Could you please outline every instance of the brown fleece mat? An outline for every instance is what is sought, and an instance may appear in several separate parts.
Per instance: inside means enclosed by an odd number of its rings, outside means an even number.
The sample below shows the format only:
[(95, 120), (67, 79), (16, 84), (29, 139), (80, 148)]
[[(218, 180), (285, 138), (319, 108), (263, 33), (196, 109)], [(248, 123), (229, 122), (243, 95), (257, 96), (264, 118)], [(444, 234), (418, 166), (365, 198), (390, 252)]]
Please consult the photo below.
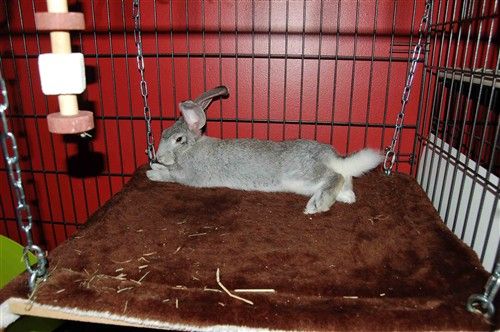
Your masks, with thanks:
[[(52, 251), (49, 257), (52, 274), (36, 294), (36, 303), (101, 311), (192, 326), (229, 325), (275, 329), (314, 330), (464, 330), (493, 328), (479, 317), (465, 311), (465, 304), (469, 294), (481, 292), (488, 276), (475, 254), (446, 228), (419, 185), (409, 176), (397, 174), (388, 177), (377, 171), (353, 181), (358, 203), (351, 205), (336, 203), (329, 212), (308, 217), (302, 213), (308, 198), (292, 194), (248, 192), (225, 189), (197, 189), (174, 184), (151, 182), (145, 176), (143, 166), (125, 187), (89, 219), (89, 223), (72, 238)], [(219, 267), (222, 282), (228, 289), (255, 288), (274, 289), (277, 293), (237, 294), (255, 303), (250, 305), (221, 292), (216, 280), (216, 271)], [(22, 276), (1, 291), (0, 297), (26, 297), (26, 277)]]

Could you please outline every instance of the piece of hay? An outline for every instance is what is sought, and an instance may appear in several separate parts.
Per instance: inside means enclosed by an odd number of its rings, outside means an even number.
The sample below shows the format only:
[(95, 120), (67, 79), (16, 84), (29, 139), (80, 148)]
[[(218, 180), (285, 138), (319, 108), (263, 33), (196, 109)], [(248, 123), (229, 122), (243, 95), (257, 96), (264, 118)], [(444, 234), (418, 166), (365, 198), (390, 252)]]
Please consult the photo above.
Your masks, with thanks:
[(234, 289), (233, 292), (240, 293), (274, 293), (277, 292), (273, 289)]
[(207, 233), (205, 232), (203, 233), (197, 233), (188, 235), (188, 237), (193, 237), (207, 235)]
[[(125, 278), (127, 275), (128, 274), (120, 273), (119, 275), (115, 276), (108, 276), (109, 277), (122, 281), (128, 280)], [(99, 276), (108, 277), (106, 276), (108, 275), (101, 275)]]
[[(123, 264), (128, 263), (132, 261), (132, 259), (126, 260), (127, 261), (123, 261), (119, 262), (121, 261), (116, 261), (112, 259), (110, 259), (113, 263), (118, 264)], [(88, 275), (88, 272), (87, 273)]]
[(138, 281), (140, 284), (144, 279), (144, 278), (151, 272), (149, 271), (145, 273)]
[(116, 293), (120, 293), (125, 291), (133, 289), (135, 287), (127, 287), (119, 289), (116, 291)]
[(215, 289), (204, 287), (204, 291), (217, 292), (222, 292), (221, 290), (217, 289)]
[(128, 305), (128, 299), (125, 303), (124, 310), (123, 308), (123, 313), (125, 313), (127, 309)]
[(218, 284), (229, 296), (244, 302), (251, 305), (255, 304), (253, 302), (249, 300), (238, 296), (233, 294), (221, 283), (220, 278), (220, 270), (221, 269), (217, 268), (216, 273), (216, 280)]

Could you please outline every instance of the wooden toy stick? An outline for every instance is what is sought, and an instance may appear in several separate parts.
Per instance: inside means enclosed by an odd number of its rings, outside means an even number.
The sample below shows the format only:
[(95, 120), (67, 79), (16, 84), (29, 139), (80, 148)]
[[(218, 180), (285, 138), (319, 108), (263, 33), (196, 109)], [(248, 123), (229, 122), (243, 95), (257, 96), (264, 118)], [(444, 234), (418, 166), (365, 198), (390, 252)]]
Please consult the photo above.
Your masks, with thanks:
[[(51, 45), (53, 53), (71, 53), (70, 33), (65, 31), (52, 31), (50, 34)], [(59, 95), (58, 99), (61, 115), (66, 116), (70, 116), (77, 115), (79, 111), (78, 108), (77, 95)], [(47, 0), (47, 6), (48, 12), (55, 13), (68, 13), (68, 7), (67, 0)]]

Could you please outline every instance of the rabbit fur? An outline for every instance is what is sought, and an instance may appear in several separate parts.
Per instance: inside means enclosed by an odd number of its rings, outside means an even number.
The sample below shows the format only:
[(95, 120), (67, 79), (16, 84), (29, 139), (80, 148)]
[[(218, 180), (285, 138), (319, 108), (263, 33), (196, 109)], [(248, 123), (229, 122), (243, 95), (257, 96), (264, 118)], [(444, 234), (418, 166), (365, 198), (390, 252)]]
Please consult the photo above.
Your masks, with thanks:
[[(153, 163), (147, 173), (147, 177), (154, 181), (175, 182), (194, 187), (226, 187), (235, 189), (271, 192), (291, 192), (311, 197), (303, 213), (310, 214), (328, 211), (335, 201), (350, 203), (356, 202), (352, 186), (352, 177), (359, 176), (377, 166), (384, 159), (379, 151), (365, 149), (345, 158), (338, 156), (330, 145), (308, 140), (294, 140), (278, 142), (253, 139), (219, 139), (203, 135), (201, 131), (206, 122), (204, 111), (210, 103), (205, 102), (188, 101), (178, 104), (183, 115), (173, 125), (163, 131), (157, 154), (157, 163)], [(224, 95), (224, 90), (214, 97)], [(223, 86), (216, 89), (225, 89)]]

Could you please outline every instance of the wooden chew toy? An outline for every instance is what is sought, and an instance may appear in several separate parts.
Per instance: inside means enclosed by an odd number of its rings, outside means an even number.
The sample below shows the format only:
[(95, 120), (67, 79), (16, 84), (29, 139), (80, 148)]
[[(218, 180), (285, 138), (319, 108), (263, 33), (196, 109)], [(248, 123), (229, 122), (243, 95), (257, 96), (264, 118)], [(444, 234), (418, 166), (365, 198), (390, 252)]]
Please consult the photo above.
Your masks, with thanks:
[(68, 12), (67, 0), (47, 0), (47, 6), (48, 12), (35, 13), (35, 22), (37, 30), (50, 31), (50, 36), (52, 53), (40, 54), (38, 61), (42, 88), (43, 93), (47, 95), (58, 95), (58, 99), (60, 112), (47, 115), (49, 131), (53, 133), (66, 134), (82, 133), (94, 128), (93, 113), (88, 111), (79, 111), (76, 94), (82, 93), (86, 87), (85, 72), (83, 54), (71, 52), (70, 34), (67, 30), (83, 30), (85, 26), (83, 13)]

